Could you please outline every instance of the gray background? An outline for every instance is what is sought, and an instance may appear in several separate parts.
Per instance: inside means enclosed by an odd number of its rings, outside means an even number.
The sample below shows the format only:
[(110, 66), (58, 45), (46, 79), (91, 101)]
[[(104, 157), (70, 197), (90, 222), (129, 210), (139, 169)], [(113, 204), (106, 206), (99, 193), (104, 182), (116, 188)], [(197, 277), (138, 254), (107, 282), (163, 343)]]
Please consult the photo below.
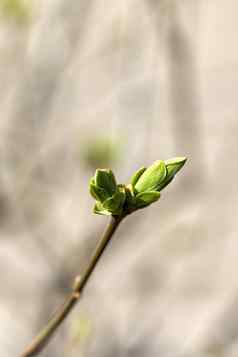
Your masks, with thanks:
[(238, 190), (237, 185), (238, 163), (237, 157), (238, 101), (237, 1), (199, 0), (121, 0), (67, 0), (19, 1), (20, 7), (6, 7), (7, 0), (2, 1), (0, 8), (0, 268), (1, 283), (0, 306), (0, 355), (6, 357), (17, 356), (45, 322), (69, 290), (75, 275), (80, 272), (89, 258), (107, 218), (91, 214), (93, 202), (88, 193), (88, 181), (95, 169), (86, 165), (82, 154), (92, 138), (106, 136), (119, 143), (120, 159), (110, 163), (120, 181), (127, 182), (134, 170), (155, 160), (186, 155), (189, 161), (173, 183), (163, 193), (160, 202), (128, 218), (121, 226), (98, 266), (81, 301), (41, 356), (84, 357), (158, 356), (167, 357), (236, 357), (238, 352), (238, 300), (237, 263), (238, 249), (237, 236)]

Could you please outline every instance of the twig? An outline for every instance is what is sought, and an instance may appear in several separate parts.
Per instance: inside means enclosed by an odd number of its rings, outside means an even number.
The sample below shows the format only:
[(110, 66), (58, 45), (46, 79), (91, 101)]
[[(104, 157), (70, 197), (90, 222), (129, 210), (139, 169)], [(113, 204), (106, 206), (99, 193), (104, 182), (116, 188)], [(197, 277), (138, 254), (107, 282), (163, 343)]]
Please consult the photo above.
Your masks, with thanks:
[(187, 159), (184, 157), (177, 157), (166, 161), (160, 160), (155, 161), (152, 165), (147, 168), (143, 167), (136, 171), (132, 177), (129, 185), (118, 185), (111, 169), (97, 169), (94, 176), (90, 181), (90, 192), (95, 200), (94, 213), (101, 214), (111, 214), (111, 219), (103, 235), (96, 248), (95, 252), (82, 276), (75, 279), (74, 285), (71, 293), (63, 304), (56, 312), (50, 321), (20, 357), (27, 357), (36, 356), (44, 347), (50, 339), (58, 327), (63, 322), (78, 300), (99, 259), (122, 219), (127, 215), (139, 209), (146, 207), (155, 202), (160, 198), (160, 191), (164, 189), (174, 178), (177, 173), (184, 165)]
[(99, 242), (91, 259), (87, 267), (81, 277), (76, 277), (74, 283), (72, 291), (60, 308), (57, 310), (48, 323), (42, 330), (35, 338), (32, 342), (20, 356), (23, 357), (30, 357), (35, 356), (40, 353), (50, 340), (54, 333), (68, 315), (73, 308), (77, 302), (98, 261), (109, 242), (117, 228), (119, 224), (123, 218), (123, 216), (111, 216), (110, 221)]

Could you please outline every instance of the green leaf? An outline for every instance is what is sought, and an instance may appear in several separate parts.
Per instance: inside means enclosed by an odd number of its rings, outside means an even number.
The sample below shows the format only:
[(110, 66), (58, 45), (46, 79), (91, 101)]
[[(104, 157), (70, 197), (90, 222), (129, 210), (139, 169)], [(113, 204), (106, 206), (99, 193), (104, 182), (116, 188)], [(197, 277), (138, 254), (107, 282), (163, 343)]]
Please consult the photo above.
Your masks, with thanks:
[(131, 178), (130, 182), (133, 188), (134, 188), (134, 187), (141, 175), (145, 172), (146, 168), (145, 167), (141, 167), (140, 169), (135, 172)]
[(165, 161), (165, 163), (167, 170), (167, 174), (171, 176), (171, 175), (175, 175), (184, 165), (186, 163), (187, 159), (186, 157), (176, 157)]
[(145, 170), (138, 180), (135, 186), (135, 191), (138, 193), (149, 191), (155, 191), (159, 185), (166, 177), (167, 172), (166, 167), (164, 161), (160, 160), (154, 162), (150, 167)]
[(136, 204), (137, 208), (141, 208), (150, 205), (152, 203), (157, 201), (160, 197), (160, 192), (155, 191), (151, 191), (149, 192), (143, 192), (137, 195), (136, 198)]
[(136, 208), (136, 198), (134, 194), (133, 189), (131, 184), (129, 184), (125, 189), (126, 196), (125, 205), (125, 210), (129, 212), (133, 212)]
[(97, 169), (95, 175), (95, 182), (96, 186), (98, 186), (106, 191), (108, 195), (108, 197), (112, 196), (115, 192), (117, 187), (115, 177), (111, 169)]
[(95, 204), (93, 211), (94, 213), (102, 215), (111, 215), (111, 212), (107, 211), (109, 210), (104, 209), (101, 203), (97, 201)]
[(116, 193), (111, 197), (108, 198), (102, 202), (98, 201), (96, 201), (96, 203), (94, 207), (94, 213), (104, 215), (119, 215), (122, 213), (123, 207), (125, 200), (126, 195), (124, 186), (118, 185)]
[(160, 191), (166, 187), (174, 178), (174, 176), (169, 177), (169, 176), (167, 177), (166, 178), (162, 183), (163, 184), (159, 185), (158, 190)]
[(114, 195), (103, 202), (103, 207), (114, 215), (117, 215), (121, 213), (123, 205), (125, 201), (125, 193), (118, 190)]
[(166, 160), (165, 163), (167, 172), (166, 179), (158, 186), (158, 190), (160, 190), (160, 191), (166, 187), (173, 179), (180, 169), (183, 167), (187, 160), (187, 158), (183, 157), (178, 157), (168, 160)]
[(89, 187), (91, 195), (97, 200), (101, 202), (105, 201), (108, 197), (107, 193), (101, 188), (96, 186), (94, 182), (95, 182), (93, 178), (90, 180), (90, 184)]

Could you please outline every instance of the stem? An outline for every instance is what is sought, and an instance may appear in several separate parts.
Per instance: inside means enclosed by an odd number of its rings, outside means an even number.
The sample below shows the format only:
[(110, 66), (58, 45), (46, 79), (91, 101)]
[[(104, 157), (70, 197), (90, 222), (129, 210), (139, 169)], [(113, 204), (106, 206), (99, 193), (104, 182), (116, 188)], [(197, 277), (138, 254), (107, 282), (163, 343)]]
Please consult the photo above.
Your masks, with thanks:
[(76, 277), (72, 291), (66, 299), (64, 303), (58, 309), (52, 317), (48, 323), (42, 330), (35, 338), (25, 351), (22, 353), (20, 357), (30, 357), (35, 356), (40, 353), (50, 340), (54, 333), (68, 315), (73, 308), (77, 302), (90, 277), (100, 258), (103, 252), (110, 241), (119, 224), (123, 218), (122, 216), (111, 216), (110, 221), (96, 247), (94, 254), (93, 254), (89, 263), (81, 277)]

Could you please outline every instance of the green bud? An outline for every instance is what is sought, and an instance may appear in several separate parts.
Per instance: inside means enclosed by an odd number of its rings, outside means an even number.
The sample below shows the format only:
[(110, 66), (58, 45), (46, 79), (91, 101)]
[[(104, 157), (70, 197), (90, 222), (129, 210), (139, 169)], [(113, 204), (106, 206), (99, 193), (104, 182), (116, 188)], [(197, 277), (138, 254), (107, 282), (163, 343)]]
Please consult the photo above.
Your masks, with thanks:
[(132, 187), (133, 189), (138, 180), (141, 176), (146, 170), (146, 168), (144, 167), (142, 167), (138, 170), (137, 170), (131, 178), (130, 182), (131, 182)]
[(103, 189), (108, 195), (108, 197), (109, 197), (115, 193), (117, 186), (115, 177), (111, 169), (97, 169), (95, 175), (95, 185)]
[(137, 195), (136, 198), (136, 207), (138, 208), (142, 208), (147, 206), (154, 202), (156, 202), (160, 197), (160, 192), (154, 191), (150, 191), (148, 192), (143, 192)]
[(183, 157), (177, 157), (165, 161), (166, 168), (167, 172), (166, 179), (159, 185), (158, 190), (160, 190), (160, 191), (166, 187), (173, 179), (179, 170), (183, 167), (187, 160), (187, 158)]
[(124, 208), (126, 212), (130, 213), (136, 210), (136, 199), (132, 185), (133, 184), (130, 184), (125, 187), (125, 191), (126, 195), (125, 204)]
[(138, 193), (149, 191), (156, 191), (159, 185), (163, 182), (166, 177), (167, 172), (166, 167), (164, 161), (160, 160), (154, 162), (150, 167), (145, 170), (139, 178), (136, 184), (135, 185), (135, 191)]
[(96, 186), (94, 178), (91, 178), (89, 188), (90, 188), (90, 192), (93, 197), (97, 200), (102, 202), (108, 198), (108, 196), (107, 192), (103, 189), (97, 186)]
[(125, 200), (126, 195), (124, 186), (120, 185), (117, 185), (115, 177), (112, 171), (108, 169), (97, 169), (95, 175), (90, 181), (90, 192), (92, 196), (96, 199), (96, 203), (94, 207), (94, 213), (106, 215), (121, 215), (122, 211)]
[(109, 198), (102, 204), (104, 208), (114, 215), (120, 215), (122, 211), (123, 205), (125, 201), (125, 193), (123, 190), (119, 189), (118, 189), (116, 193), (111, 197)]
[(94, 208), (94, 213), (105, 215), (113, 215), (117, 216), (129, 214), (139, 209), (147, 206), (157, 201), (160, 197), (160, 191), (168, 185), (173, 179), (177, 173), (183, 166), (187, 159), (184, 157), (178, 157), (165, 161), (159, 160), (154, 162), (149, 168), (142, 167), (132, 176), (130, 185), (117, 185), (115, 177), (113, 173), (110, 169), (97, 169), (95, 175), (90, 181), (90, 192), (96, 201)]
[(169, 175), (171, 174), (175, 175), (184, 165), (186, 163), (187, 159), (186, 157), (176, 157), (165, 161), (165, 166), (166, 164), (167, 171)]
[(98, 200), (95, 204), (93, 212), (97, 214), (104, 215), (111, 215), (111, 212), (107, 211), (109, 210), (104, 209), (103, 205), (102, 205)]

